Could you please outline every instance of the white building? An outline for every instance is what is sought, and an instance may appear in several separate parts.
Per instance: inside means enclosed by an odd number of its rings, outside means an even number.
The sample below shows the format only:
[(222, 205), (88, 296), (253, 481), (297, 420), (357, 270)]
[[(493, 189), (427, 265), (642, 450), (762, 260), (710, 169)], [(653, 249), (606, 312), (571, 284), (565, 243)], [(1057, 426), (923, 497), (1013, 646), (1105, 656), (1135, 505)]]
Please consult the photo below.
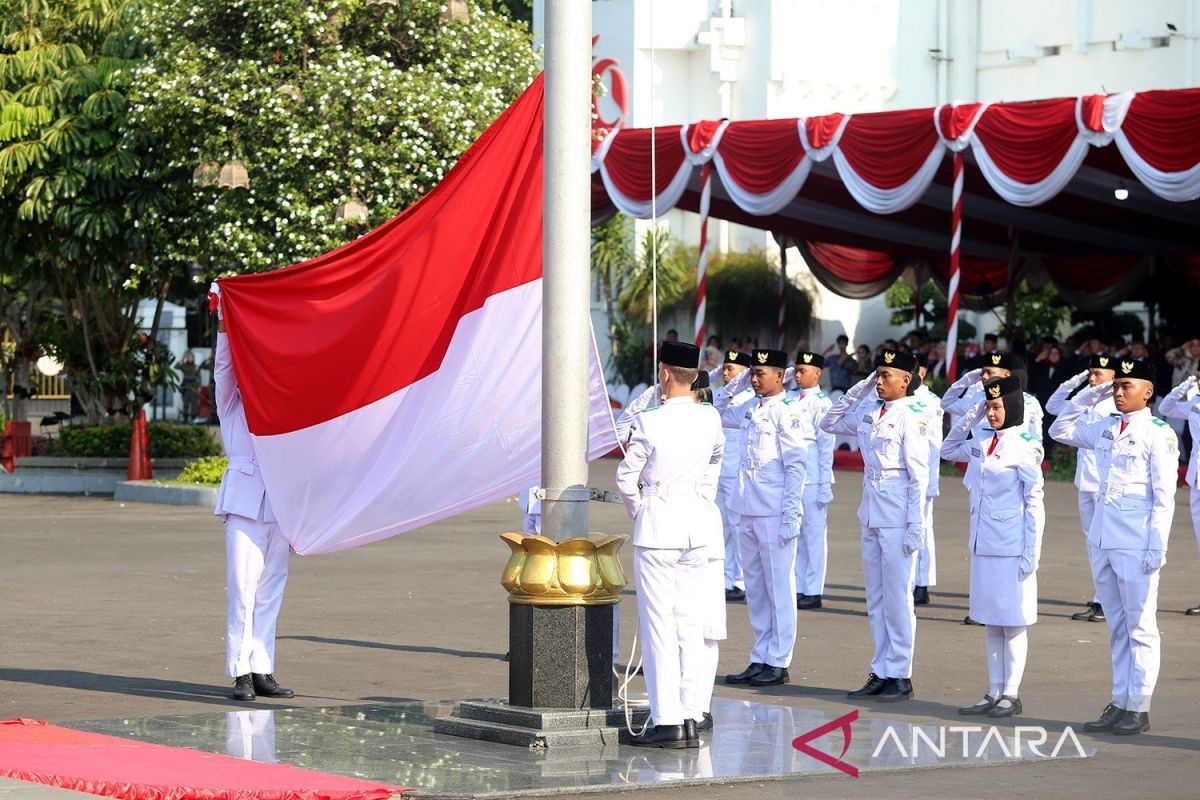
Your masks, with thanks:
[[(1197, 69), (1197, 0), (784, 0), (593, 0), (594, 56), (616, 59), (629, 84), (627, 126), (669, 125), (724, 117), (739, 120), (924, 107), (944, 102), (1013, 101), (1084, 94), (1194, 86)], [(891, 327), (881, 297), (863, 302), (843, 299), (822, 288), (803, 268), (795, 281), (812, 289), (821, 329), (813, 331), (813, 345), (828, 343), (843, 330), (856, 342), (874, 343), (901, 332)], [(722, 222), (710, 224), (710, 234), (721, 249), (774, 248), (768, 233)], [(698, 241), (698, 217), (674, 210), (665, 217), (676, 237)], [(543, 0), (534, 0), (534, 30), (541, 36)], [(804, 263), (794, 250), (788, 264)], [(989, 319), (980, 321), (986, 330), (996, 327)]]

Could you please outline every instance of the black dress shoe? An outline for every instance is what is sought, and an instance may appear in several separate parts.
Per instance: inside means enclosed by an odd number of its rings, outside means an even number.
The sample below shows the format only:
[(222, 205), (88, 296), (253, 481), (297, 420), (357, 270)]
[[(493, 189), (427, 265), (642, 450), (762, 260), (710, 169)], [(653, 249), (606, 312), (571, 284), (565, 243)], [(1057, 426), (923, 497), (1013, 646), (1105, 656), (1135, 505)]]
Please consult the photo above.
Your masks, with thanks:
[(756, 687), (761, 687), (785, 684), (789, 682), (789, 674), (787, 669), (782, 667), (777, 667), (767, 666), (749, 681), (750, 685)]
[(907, 700), (912, 697), (914, 692), (912, 683), (910, 679), (896, 678), (898, 679), (888, 679), (886, 688), (878, 696), (879, 702), (897, 702)]
[(988, 712), (988, 716), (992, 718), (1002, 718), (1015, 716), (1021, 714), (1023, 710), (1022, 704), (1019, 698), (1011, 696), (1004, 695), (998, 703)]
[(698, 748), (700, 741), (698, 735), (698, 728), (695, 719), (685, 719), (684, 726), (683, 724), (687, 748)]
[(630, 742), (633, 746), (672, 749), (682, 749), (689, 747), (684, 726), (680, 725), (654, 725), (641, 734), (634, 736)]
[(929, 594), (928, 587), (924, 586), (915, 586), (913, 592), (913, 599), (914, 605), (925, 605), (929, 603)]
[(974, 620), (970, 615), (964, 616), (963, 624), (966, 625), (982, 626), (984, 624)]
[(1185, 609), (1185, 615), (1200, 615), (1200, 605)]
[(807, 610), (822, 608), (822, 595), (798, 595), (797, 608), (800, 610)]
[(247, 674), (236, 677), (232, 696), (234, 700), (243, 701), (252, 701), (256, 699), (256, 695), (254, 689), (251, 674)]
[(1147, 731), (1150, 729), (1148, 712), (1135, 712), (1127, 709), (1122, 717), (1112, 728), (1113, 735), (1136, 735)]
[(252, 673), (254, 688), (257, 694), (265, 697), (274, 698), (290, 698), (294, 697), (294, 692), (290, 689), (280, 686), (276, 681), (272, 674), (266, 674)]
[(886, 679), (881, 678), (872, 672), (864, 685), (858, 689), (847, 692), (846, 697), (851, 698), (873, 696), (877, 696), (883, 692), (887, 685)]
[(744, 601), (746, 596), (744, 590), (736, 587), (725, 590), (725, 597), (726, 601)]
[(739, 673), (726, 675), (724, 679), (724, 683), (733, 685), (742, 684), (749, 684), (752, 679), (768, 667), (764, 663), (752, 662), (746, 669)]
[(960, 715), (984, 715), (991, 711), (999, 701), (998, 699), (989, 694), (985, 694), (982, 700), (971, 706), (961, 707), (957, 710)]
[(1111, 703), (1101, 712), (1100, 718), (1084, 723), (1082, 727), (1085, 732), (1102, 732), (1111, 731), (1116, 724), (1122, 719), (1125, 714), (1125, 710)]
[(1071, 619), (1078, 621), (1105, 621), (1105, 617), (1101, 603), (1090, 603), (1083, 611), (1072, 614)]
[(713, 729), (714, 722), (712, 714), (709, 712), (703, 712), (702, 719), (698, 722), (696, 722), (696, 731), (708, 731)]

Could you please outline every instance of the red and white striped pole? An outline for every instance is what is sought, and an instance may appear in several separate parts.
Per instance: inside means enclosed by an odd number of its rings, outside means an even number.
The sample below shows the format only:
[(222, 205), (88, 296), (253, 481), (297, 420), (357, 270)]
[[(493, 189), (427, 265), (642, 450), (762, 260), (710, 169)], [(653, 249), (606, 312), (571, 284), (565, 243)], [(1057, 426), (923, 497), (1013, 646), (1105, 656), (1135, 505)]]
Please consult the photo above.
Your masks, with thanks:
[(697, 268), (697, 285), (695, 315), (695, 345), (703, 352), (705, 344), (706, 290), (706, 276), (708, 256), (708, 222), (711, 193), (711, 183), (710, 178), (711, 162), (706, 162), (702, 169), (700, 202), (699, 211), (701, 220), (700, 241)]
[(957, 377), (957, 340), (960, 270), (960, 252), (962, 224), (963, 156), (961, 152), (954, 153), (952, 195), (952, 235), (950, 247), (950, 274), (947, 294), (948, 306), (948, 325), (946, 342), (947, 354), (947, 380), (954, 381)]
[(777, 338), (777, 349), (784, 350), (786, 334), (786, 298), (787, 276), (787, 240), (780, 240), (780, 273), (778, 307)]

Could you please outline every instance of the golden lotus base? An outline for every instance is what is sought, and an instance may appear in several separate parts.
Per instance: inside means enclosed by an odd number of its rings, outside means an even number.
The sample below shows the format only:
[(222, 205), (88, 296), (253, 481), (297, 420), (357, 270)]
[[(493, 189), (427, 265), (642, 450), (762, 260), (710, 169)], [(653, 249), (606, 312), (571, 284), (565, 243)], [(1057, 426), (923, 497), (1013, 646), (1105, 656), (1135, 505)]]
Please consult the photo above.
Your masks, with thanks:
[(501, 583), (509, 593), (509, 602), (513, 604), (559, 606), (614, 605), (627, 582), (617, 553), (628, 537), (593, 533), (584, 538), (575, 538), (558, 542), (544, 536), (521, 533), (504, 533), (499, 536), (510, 548), (510, 557), (502, 572)]

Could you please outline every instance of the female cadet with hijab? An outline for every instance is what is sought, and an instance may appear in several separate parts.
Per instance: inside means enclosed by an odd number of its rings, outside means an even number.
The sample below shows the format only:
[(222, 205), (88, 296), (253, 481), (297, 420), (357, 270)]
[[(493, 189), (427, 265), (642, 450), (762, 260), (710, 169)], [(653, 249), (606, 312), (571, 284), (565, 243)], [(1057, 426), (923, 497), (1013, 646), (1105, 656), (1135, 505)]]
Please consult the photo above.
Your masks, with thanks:
[[(962, 415), (940, 448), (941, 458), (954, 462), (974, 462), (970, 491), (970, 617), (985, 626), (989, 682), (989, 689), (978, 703), (959, 709), (959, 714), (1007, 717), (1022, 713), (1019, 689), (1028, 651), (1027, 627), (1037, 620), (1037, 569), (1045, 520), (1043, 497), (1042, 446), (1032, 434), (1024, 430), (1024, 404), (1019, 378), (1015, 376), (987, 380), (983, 385), (983, 402)], [(975, 430), (983, 436), (972, 439), (972, 430), (984, 415), (988, 425)]]

